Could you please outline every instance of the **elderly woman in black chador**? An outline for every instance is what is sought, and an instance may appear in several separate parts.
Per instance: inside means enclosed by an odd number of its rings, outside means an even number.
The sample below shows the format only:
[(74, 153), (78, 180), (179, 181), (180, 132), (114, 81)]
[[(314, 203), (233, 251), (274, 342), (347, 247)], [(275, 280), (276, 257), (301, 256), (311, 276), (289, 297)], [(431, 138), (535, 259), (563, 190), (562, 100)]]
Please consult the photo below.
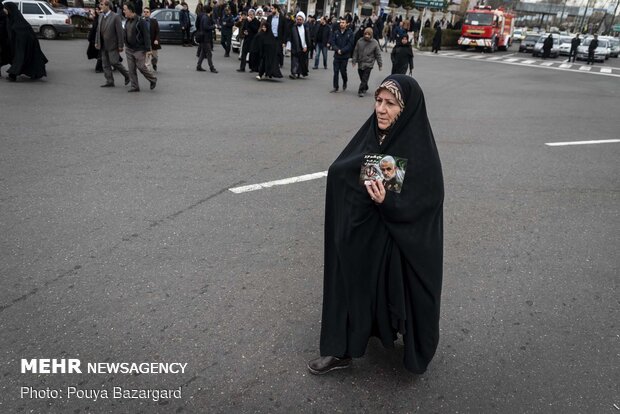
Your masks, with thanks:
[[(363, 356), (370, 336), (377, 336), (385, 347), (393, 347), (398, 334), (402, 334), (404, 345), (404, 367), (415, 374), (424, 373), (436, 350), (439, 337), (439, 321), (443, 252), (443, 181), (440, 160), (427, 114), (423, 94), (417, 82), (411, 77), (398, 74), (387, 77), (375, 92), (375, 110), (329, 169), (326, 193), (323, 311), (320, 344), (320, 357), (307, 363), (312, 374), (322, 374), (335, 369), (349, 367), (352, 358)], [(401, 162), (404, 178), (398, 192), (387, 190), (380, 178), (360, 182), (360, 173), (366, 171), (362, 166), (369, 157), (384, 158), (388, 155)]]
[(12, 56), (11, 66), (8, 71), (10, 81), (15, 81), (17, 77), (22, 74), (26, 75), (33, 79), (38, 79), (46, 75), (45, 65), (48, 61), (41, 49), (37, 38), (32, 28), (18, 9), (15, 3), (9, 2), (5, 2), (3, 6), (8, 19), (8, 32), (10, 48)]

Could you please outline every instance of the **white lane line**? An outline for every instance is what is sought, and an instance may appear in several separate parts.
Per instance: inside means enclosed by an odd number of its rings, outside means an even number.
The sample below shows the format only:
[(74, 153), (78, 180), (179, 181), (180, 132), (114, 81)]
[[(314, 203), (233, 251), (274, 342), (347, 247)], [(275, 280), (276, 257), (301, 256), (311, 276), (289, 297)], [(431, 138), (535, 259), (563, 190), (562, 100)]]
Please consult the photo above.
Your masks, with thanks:
[[(567, 68), (555, 67), (553, 66), (549, 67), (537, 65), (532, 65), (524, 64), (520, 62), (509, 62), (506, 60), (502, 60), (501, 61), (502, 57), (494, 57), (483, 60), (486, 62), (526, 67), (531, 68), (547, 70), (554, 70), (567, 72), (572, 73), (579, 73), (580, 71), (571, 68)], [(615, 77), (620, 78), (620, 73), (604, 73), (597, 71), (589, 71), (589, 68), (582, 71), (588, 71), (588, 75), (594, 75), (610, 77)], [(466, 58), (460, 58), (459, 55), (454, 55), (456, 56), (444, 57), (451, 59), (458, 59), (469, 60)], [(427, 56), (439, 56), (434, 54), (427, 54), (423, 52), (422, 53)], [(587, 68), (587, 65), (582, 67)]]
[(520, 63), (524, 64), (532, 64), (536, 62), (535, 60), (525, 60)]
[(455, 54), (457, 55), (453, 55), (453, 57), (461, 57), (466, 58), (464, 57), (469, 57), (472, 55), (468, 54)]
[(549, 67), (553, 66), (556, 63), (554, 62), (544, 62), (540, 64), (540, 66), (544, 66)]
[(561, 68), (570, 68), (574, 65), (568, 63), (564, 63), (559, 66)]
[(550, 146), (559, 146), (580, 145), (596, 144), (607, 143), (620, 143), (620, 139), (611, 139), (607, 140), (595, 140), (583, 141), (563, 142), (559, 142), (545, 143), (545, 145)]
[(589, 66), (580, 66), (579, 70), (582, 71), (590, 71), (591, 69), (591, 67)]
[(604, 68), (600, 68), (600, 72), (603, 73), (612, 73), (612, 68), (610, 68), (602, 67)]
[(482, 59), (487, 57), (483, 55), (476, 55), (474, 56), (473, 56), (469, 59)]
[(236, 194), (263, 189), (275, 186), (284, 185), (306, 181), (322, 178), (327, 176), (327, 171), (320, 172), (309, 174), (278, 180), (249, 185), (231, 188), (228, 190)]
[(516, 62), (520, 60), (521, 59), (515, 58), (508, 58), (510, 59), (505, 59), (502, 61), (509, 62)]

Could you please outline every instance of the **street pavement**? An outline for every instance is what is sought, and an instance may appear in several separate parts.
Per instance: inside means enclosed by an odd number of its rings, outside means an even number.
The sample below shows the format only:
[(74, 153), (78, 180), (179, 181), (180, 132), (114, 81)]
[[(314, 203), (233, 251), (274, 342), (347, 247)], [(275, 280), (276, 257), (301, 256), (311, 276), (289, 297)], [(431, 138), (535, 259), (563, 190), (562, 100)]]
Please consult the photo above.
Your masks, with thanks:
[[(357, 97), (357, 73), (349, 65), (349, 90), (330, 95), (332, 70), (313, 70), (307, 80), (257, 81), (252, 74), (235, 72), (239, 62), (216, 47), (214, 58), (219, 74), (195, 72), (195, 49), (166, 44), (160, 54), (157, 89), (150, 91), (141, 77), (142, 92), (129, 95), (117, 75), (116, 88), (99, 88), (105, 79), (86, 58), (86, 40), (41, 41), (49, 60), (47, 81), (0, 82), (0, 260), (0, 412), (117, 413), (615, 413), (620, 409), (620, 307), (618, 279), (620, 142), (550, 147), (546, 143), (618, 139), (618, 77), (573, 70), (557, 70), (456, 56), (461, 52), (416, 53), (414, 74), (425, 93), (427, 109), (442, 161), (446, 194), (444, 210), (445, 252), (440, 345), (425, 375), (412, 375), (402, 367), (402, 342), (387, 350), (372, 338), (364, 358), (356, 359), (351, 368), (318, 377), (309, 375), (304, 364), (318, 355), (322, 296), (324, 178), (236, 194), (231, 188), (325, 171), (373, 110), (372, 96)], [(38, 374), (21, 372), (22, 358), (78, 358), (85, 370), (87, 363), (187, 363), (183, 373), (153, 374), (94, 373)], [(148, 399), (112, 398), (112, 389), (183, 389), (181, 398)], [(34, 398), (21, 388), (60, 390), (58, 398)], [(370, 75), (371, 91), (390, 70), (389, 56), (384, 53), (385, 68)], [(68, 395), (66, 387), (75, 387), (88, 395)], [(108, 390), (108, 398), (94, 398), (95, 391)]]

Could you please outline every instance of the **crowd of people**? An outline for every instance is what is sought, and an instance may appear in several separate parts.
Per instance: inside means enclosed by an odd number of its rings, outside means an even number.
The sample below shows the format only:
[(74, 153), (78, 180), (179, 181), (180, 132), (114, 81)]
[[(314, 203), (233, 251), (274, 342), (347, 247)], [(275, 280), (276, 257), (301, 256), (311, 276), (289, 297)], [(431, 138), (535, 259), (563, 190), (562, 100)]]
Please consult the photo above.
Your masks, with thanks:
[[(283, 12), (277, 4), (262, 6), (220, 0), (205, 4), (199, 3), (196, 9), (195, 38), (191, 38), (192, 24), (187, 3), (149, 1), (145, 7), (142, 0), (122, 3), (122, 7), (114, 0), (100, 0), (93, 13), (93, 24), (88, 36), (89, 44), (87, 55), (89, 59), (96, 59), (95, 71), (104, 74), (105, 82), (102, 87), (115, 86), (113, 71), (123, 76), (125, 85), (130, 85), (130, 93), (139, 91), (138, 70), (148, 81), (151, 89), (156, 88), (160, 45), (159, 24), (150, 18), (152, 8), (171, 7), (179, 9), (179, 20), (183, 36), (183, 45), (191, 48), (193, 39), (198, 43), (196, 71), (204, 72), (203, 63), (206, 58), (210, 73), (219, 73), (214, 64), (213, 49), (218, 37), (226, 58), (231, 57), (233, 29), (237, 27), (241, 46), (239, 72), (249, 71), (258, 80), (283, 78), (284, 57), (290, 57), (290, 79), (297, 79), (309, 76), (311, 69), (328, 68), (328, 51), (333, 51), (333, 93), (348, 89), (348, 61), (357, 69), (360, 80), (358, 95), (363, 97), (368, 89), (368, 79), (376, 63), (381, 71), (383, 67), (382, 52), (387, 52), (387, 44), (394, 43), (391, 54), (392, 73), (413, 74), (413, 51), (409, 33), (421, 27), (420, 20), (403, 21), (402, 17), (372, 15), (362, 19), (348, 12), (340, 18), (333, 16), (307, 16), (301, 11), (295, 14)], [(16, 7), (8, 5), (0, 15), (0, 66), (10, 64), (9, 77), (13, 81), (21, 74), (37, 79), (46, 75), (45, 68), (47, 60), (41, 51), (35, 33)], [(33, 44), (25, 48), (14, 43), (21, 38), (9, 32), (17, 30)], [(15, 56), (20, 57), (25, 63), (14, 62)]]

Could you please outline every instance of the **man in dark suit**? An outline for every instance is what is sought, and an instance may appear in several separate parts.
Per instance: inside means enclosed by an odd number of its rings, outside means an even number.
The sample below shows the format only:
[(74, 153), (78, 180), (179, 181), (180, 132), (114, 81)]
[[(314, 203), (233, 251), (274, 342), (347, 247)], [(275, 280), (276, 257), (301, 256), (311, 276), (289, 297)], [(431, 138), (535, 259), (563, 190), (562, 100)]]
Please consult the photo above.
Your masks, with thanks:
[(112, 66), (125, 77), (125, 85), (128, 85), (130, 81), (129, 74), (127, 70), (120, 61), (120, 54), (124, 49), (124, 36), (120, 16), (111, 11), (111, 0), (102, 0), (100, 4), (101, 12), (99, 16), (99, 22), (95, 42), (95, 47), (101, 51), (104, 74), (106, 82), (102, 87), (111, 87), (115, 86), (112, 71)]
[(288, 39), (286, 28), (287, 28), (285, 17), (281, 15), (279, 7), (275, 4), (272, 8), (272, 14), (268, 17), (267, 21), (269, 29), (271, 30), (276, 40), (277, 53), (279, 65), (281, 67), (283, 66), (284, 58), (283, 49)]

